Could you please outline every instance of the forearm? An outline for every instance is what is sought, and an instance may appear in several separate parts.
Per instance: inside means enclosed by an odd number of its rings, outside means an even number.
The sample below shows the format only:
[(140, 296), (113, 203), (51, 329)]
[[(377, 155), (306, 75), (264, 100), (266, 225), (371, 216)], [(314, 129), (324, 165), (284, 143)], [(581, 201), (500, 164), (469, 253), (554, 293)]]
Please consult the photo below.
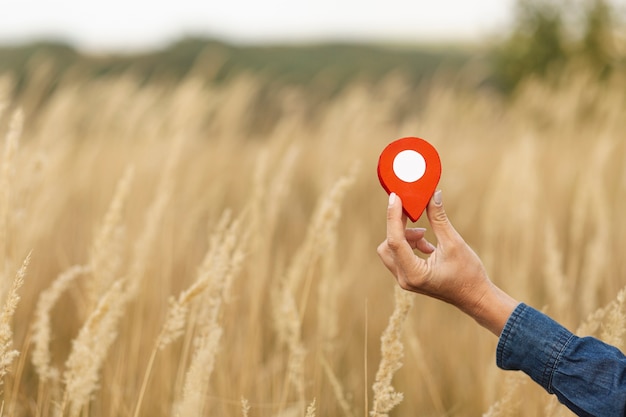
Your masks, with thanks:
[(481, 293), (481, 297), (474, 301), (458, 302), (457, 307), (472, 318), (483, 327), (490, 331), (496, 336), (500, 336), (502, 330), (511, 314), (519, 303), (519, 302), (489, 281), (487, 279), (484, 283), (485, 288)]

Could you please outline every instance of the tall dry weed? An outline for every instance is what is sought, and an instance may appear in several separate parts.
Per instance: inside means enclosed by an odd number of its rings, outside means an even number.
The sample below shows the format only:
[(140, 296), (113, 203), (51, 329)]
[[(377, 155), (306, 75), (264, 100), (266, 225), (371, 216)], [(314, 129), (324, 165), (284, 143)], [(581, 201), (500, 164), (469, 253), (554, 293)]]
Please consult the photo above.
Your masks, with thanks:
[(61, 406), (61, 413), (68, 411), (69, 416), (74, 417), (79, 416), (83, 410), (88, 404), (93, 394), (99, 388), (100, 370), (104, 365), (110, 347), (117, 337), (119, 321), (125, 310), (128, 294), (122, 280), (117, 280), (100, 299), (96, 307), (87, 319), (76, 338), (72, 342), (72, 350), (66, 362), (63, 377), (65, 389)]
[[(429, 415), (479, 415), (485, 412), (485, 398), (505, 405), (510, 416), (545, 411), (546, 393), (501, 383), (507, 380), (492, 362), (496, 339), (436, 302), (420, 299), (420, 310), (411, 321), (407, 347), (412, 353), (397, 372), (398, 360), (379, 363), (375, 354), (389, 318), (376, 312), (391, 310), (393, 283), (373, 251), (384, 235), (385, 194), (376, 180), (375, 165), (381, 148), (396, 137), (415, 135), (429, 139), (440, 152), (444, 169), (440, 186), (448, 194), (446, 209), (459, 231), (484, 259), (491, 277), (513, 296), (547, 311), (591, 334), (619, 344), (623, 338), (621, 300), (615, 298), (624, 284), (625, 262), (618, 249), (626, 245), (626, 222), (618, 215), (626, 210), (626, 161), (623, 80), (616, 78), (599, 85), (587, 74), (565, 73), (558, 87), (528, 81), (510, 101), (442, 75), (415, 88), (396, 73), (372, 82), (357, 81), (316, 107), (309, 91), (301, 88), (266, 88), (257, 76), (232, 77), (216, 85), (201, 81), (202, 62), (178, 84), (139, 80), (131, 73), (90, 78), (78, 70), (60, 80), (48, 77), (44, 65), (33, 61), (23, 88), (14, 89), (13, 77), (0, 76), (0, 98), (5, 108), (0, 127), (6, 137), (0, 170), (0, 265), (5, 296), (22, 254), (34, 250), (28, 280), (20, 290), (21, 301), (10, 323), (13, 350), (21, 350), (18, 366), (7, 371), (4, 413), (46, 416), (65, 401), (65, 413), (97, 417), (171, 415), (177, 406), (216, 415), (305, 415), (313, 397), (317, 415), (356, 415), (369, 413), (371, 381), (382, 363), (374, 409)], [(27, 116), (22, 130), (18, 116), (11, 121), (11, 112), (22, 105)], [(227, 209), (246, 215), (240, 219), (218, 220)], [(365, 169), (341, 176), (358, 159)], [(469, 339), (464, 352), (474, 359), (469, 363), (458, 347)], [(123, 171), (134, 166), (133, 185)], [(44, 99), (41, 89), (55, 86)], [(242, 394), (249, 400), (249, 410), (241, 403)], [(397, 409), (398, 393), (407, 393)], [(363, 305), (377, 306), (364, 315)]]
[(402, 366), (402, 360), (404, 356), (404, 349), (401, 337), (404, 323), (414, 301), (414, 295), (403, 290), (395, 286), (395, 306), (386, 329), (381, 337), (381, 360), (376, 375), (375, 381), (372, 387), (374, 393), (372, 408), (370, 415), (374, 417), (387, 417), (392, 409), (402, 402), (404, 395), (393, 387), (392, 380), (394, 375)]
[(503, 391), (503, 396), (493, 404), (489, 408), (483, 415), (483, 417), (506, 417), (518, 415), (518, 408), (522, 405), (523, 401), (520, 395), (520, 388), (526, 384), (528, 380), (525, 375), (517, 373), (517, 374), (506, 375), (505, 384), (505, 388)]
[(320, 362), (328, 379), (333, 392), (340, 407), (344, 416), (349, 417), (354, 417), (353, 406), (351, 406), (347, 397), (344, 389), (340, 381), (327, 360), (322, 356), (320, 358)]
[(316, 406), (315, 404), (316, 400), (314, 399), (307, 407), (305, 417), (315, 417), (316, 413)]
[[(310, 292), (311, 283), (313, 279), (313, 267), (324, 253), (328, 244), (332, 244), (333, 239), (341, 213), (341, 201), (348, 187), (352, 184), (355, 170), (351, 174), (339, 179), (333, 186), (328, 194), (319, 202), (300, 247), (294, 255), (284, 276), (274, 294), (273, 309), (274, 319), (279, 339), (288, 348), (287, 375), (287, 380), (295, 390), (299, 401), (303, 403), (305, 395), (305, 383), (304, 366), (306, 351), (301, 334), (302, 318)], [(299, 305), (296, 297), (296, 292), (301, 292), (302, 296)], [(287, 390), (285, 387), (282, 402), (286, 401)], [(333, 322), (327, 323), (332, 326)]]
[(94, 237), (89, 257), (89, 264), (93, 279), (87, 281), (86, 287), (87, 311), (91, 311), (97, 303), (100, 297), (112, 284), (119, 277), (123, 259), (123, 245), (124, 227), (122, 223), (123, 208), (131, 188), (134, 172), (132, 168), (128, 168), (118, 183), (113, 198), (101, 224)]
[(199, 305), (195, 330), (197, 334), (194, 338), (194, 350), (185, 379), (182, 396), (174, 410), (174, 414), (178, 416), (195, 415), (202, 415), (206, 406), (205, 402), (210, 380), (215, 364), (217, 354), (223, 330), (219, 322), (223, 304), (228, 301), (229, 293), (235, 278), (239, 273), (242, 265), (243, 257), (247, 249), (247, 234), (241, 230), (243, 217), (234, 221), (225, 231), (219, 240), (213, 245), (217, 250), (216, 256), (202, 266), (199, 282), (208, 281), (207, 287), (204, 291), (203, 305)]
[(572, 300), (572, 293), (575, 285), (565, 274), (564, 269), (563, 252), (557, 240), (557, 236), (556, 227), (553, 221), (548, 220), (544, 229), (545, 238), (544, 236), (545, 246), (544, 255), (545, 259), (544, 264), (544, 271), (545, 283), (549, 299), (553, 303), (550, 307), (551, 314), (569, 324), (572, 318), (570, 313)]
[(41, 384), (45, 384), (51, 381), (56, 381), (60, 375), (59, 370), (52, 365), (51, 350), (50, 343), (52, 339), (52, 310), (61, 296), (78, 277), (89, 272), (90, 268), (79, 265), (77, 265), (68, 269), (59, 275), (54, 281), (51, 286), (42, 292), (38, 299), (32, 326), (33, 332), (33, 350), (31, 359), (39, 378)]
[(12, 322), (20, 299), (18, 292), (24, 283), (24, 279), (31, 259), (31, 254), (28, 254), (17, 272), (10, 288), (6, 295), (0, 317), (0, 385), (4, 383), (4, 378), (7, 374), (11, 365), (16, 357), (19, 355), (19, 351), (13, 349), (14, 342), (13, 337), (14, 335)]
[(0, 270), (0, 295), (5, 295), (8, 289), (7, 286), (9, 282), (9, 271), (11, 267), (11, 255), (9, 242), (12, 237), (10, 233), (10, 226), (12, 214), (15, 185), (16, 165), (16, 155), (24, 121), (24, 116), (22, 110), (16, 110), (11, 117), (8, 131), (6, 135), (5, 139), (0, 168)]

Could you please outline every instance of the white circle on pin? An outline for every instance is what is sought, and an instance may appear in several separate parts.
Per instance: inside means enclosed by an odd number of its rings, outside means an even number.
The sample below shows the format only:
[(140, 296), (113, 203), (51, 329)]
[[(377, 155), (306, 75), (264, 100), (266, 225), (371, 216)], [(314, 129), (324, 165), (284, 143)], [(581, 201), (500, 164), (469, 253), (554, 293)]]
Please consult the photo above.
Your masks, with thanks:
[(408, 183), (414, 182), (420, 179), (424, 175), (426, 168), (426, 162), (423, 156), (419, 153), (413, 150), (405, 150), (398, 153), (394, 159), (393, 164), (393, 170), (395, 175), (401, 180)]

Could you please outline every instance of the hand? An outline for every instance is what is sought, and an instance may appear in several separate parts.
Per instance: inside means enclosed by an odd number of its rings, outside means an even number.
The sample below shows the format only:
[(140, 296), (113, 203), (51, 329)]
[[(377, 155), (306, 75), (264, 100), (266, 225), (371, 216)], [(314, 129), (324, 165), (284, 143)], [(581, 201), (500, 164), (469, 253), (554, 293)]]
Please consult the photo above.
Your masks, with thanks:
[[(407, 218), (402, 212), (402, 203), (397, 195), (391, 193), (387, 210), (387, 238), (378, 246), (378, 253), (386, 267), (391, 271), (400, 286), (404, 289), (442, 300), (454, 305), (472, 317), (498, 336), (510, 314), (518, 303), (494, 285), (489, 279), (482, 263), (477, 255), (466, 243), (449, 221), (442, 203), (441, 191), (437, 191), (427, 206), (426, 212), (431, 226), (437, 240), (436, 248), (424, 238), (424, 229), (406, 229)], [(414, 249), (429, 255), (425, 260), (415, 255)]]

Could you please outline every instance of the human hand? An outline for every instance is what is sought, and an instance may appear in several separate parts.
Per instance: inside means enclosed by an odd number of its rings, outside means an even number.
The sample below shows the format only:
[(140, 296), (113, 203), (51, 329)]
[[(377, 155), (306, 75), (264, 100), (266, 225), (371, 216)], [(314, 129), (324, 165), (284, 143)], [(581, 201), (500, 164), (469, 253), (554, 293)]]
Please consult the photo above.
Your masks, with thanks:
[[(480, 259), (454, 228), (450, 222), (443, 207), (441, 191), (437, 191), (427, 206), (426, 212), (432, 229), (437, 240), (436, 248), (424, 238), (424, 229), (406, 229), (407, 218), (402, 212), (402, 202), (397, 195), (391, 193), (387, 210), (387, 237), (379, 246), (377, 251), (382, 261), (395, 277), (399, 285), (404, 289), (442, 300), (454, 305), (475, 319), (482, 325), (498, 335), (517, 302), (493, 284), (489, 279)], [(415, 255), (414, 249), (429, 255), (425, 260)]]

